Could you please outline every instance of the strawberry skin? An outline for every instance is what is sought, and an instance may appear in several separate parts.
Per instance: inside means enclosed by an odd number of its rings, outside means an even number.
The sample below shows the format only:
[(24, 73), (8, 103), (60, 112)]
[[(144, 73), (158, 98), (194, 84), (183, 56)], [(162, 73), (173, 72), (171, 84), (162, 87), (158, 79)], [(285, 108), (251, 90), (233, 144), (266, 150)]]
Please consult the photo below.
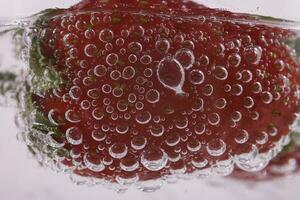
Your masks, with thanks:
[[(285, 144), (284, 140), (288, 135), (290, 127), (298, 111), (299, 63), (295, 53), (285, 42), (295, 40), (296, 35), (291, 31), (264, 25), (254, 24), (255, 19), (246, 15), (239, 15), (224, 11), (207, 8), (189, 1), (139, 1), (103, 0), (97, 1), (85, 0), (69, 9), (50, 11), (35, 22), (37, 31), (33, 34), (30, 57), (30, 99), (37, 111), (39, 117), (47, 117), (46, 121), (37, 119), (30, 127), (46, 137), (38, 137), (31, 133), (32, 141), (30, 148), (36, 153), (46, 155), (60, 165), (64, 165), (78, 175), (98, 178), (122, 184), (164, 177), (171, 174), (226, 175), (231, 173), (235, 164), (244, 171), (257, 171), (263, 169)], [(252, 24), (235, 21), (240, 18), (252, 20)]]

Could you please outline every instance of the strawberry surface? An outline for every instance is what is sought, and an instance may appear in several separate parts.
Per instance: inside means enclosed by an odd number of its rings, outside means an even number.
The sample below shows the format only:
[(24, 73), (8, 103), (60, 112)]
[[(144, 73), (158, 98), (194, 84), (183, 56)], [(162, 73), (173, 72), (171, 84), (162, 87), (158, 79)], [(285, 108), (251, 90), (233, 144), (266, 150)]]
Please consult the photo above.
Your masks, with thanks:
[[(32, 128), (46, 136), (41, 139), (34, 136), (31, 148), (37, 153), (46, 154), (56, 162), (64, 165), (79, 175), (104, 179), (122, 184), (164, 177), (171, 174), (228, 175), (234, 170), (234, 164), (243, 170), (250, 171), (260, 171), (281, 150), (289, 133), (289, 126), (295, 118), (299, 104), (299, 64), (297, 56), (287, 42), (296, 39), (296, 34), (292, 31), (256, 23), (256, 18), (205, 7), (190, 1), (168, 1), (111, 0), (93, 1), (86, 0), (66, 10), (52, 10), (44, 14), (35, 22), (36, 30), (33, 34), (30, 52), (30, 98), (38, 114)], [(46, 122), (37, 118), (46, 116)]]

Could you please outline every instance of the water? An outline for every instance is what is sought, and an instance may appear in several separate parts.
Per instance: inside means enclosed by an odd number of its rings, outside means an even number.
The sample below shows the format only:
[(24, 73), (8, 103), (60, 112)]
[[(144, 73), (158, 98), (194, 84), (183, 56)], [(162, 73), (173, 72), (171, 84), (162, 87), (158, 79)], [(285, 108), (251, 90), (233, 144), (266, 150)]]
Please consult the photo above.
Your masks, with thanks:
[[(36, 85), (32, 91), (42, 98), (45, 94), (44, 88), (53, 87), (49, 84), (56, 75), (47, 70), (42, 76), (43, 81), (29, 74), (28, 70), (29, 48), (32, 48), (32, 36), (41, 32), (33, 23), (36, 17), (17, 20), (6, 20), (0, 21), (0, 45), (6, 48), (0, 48), (1, 62), (1, 70), (18, 77), (2, 83), (5, 89), (2, 104), (11, 104), (18, 107), (24, 118), (25, 127), (21, 128), (25, 142), (35, 151), (37, 157), (44, 165), (72, 175), (72, 180), (78, 184), (92, 182), (91, 178), (80, 177), (77, 181), (73, 172), (75, 165), (78, 170), (89, 170), (93, 172), (111, 171), (110, 173), (121, 169), (132, 173), (125, 177), (117, 176), (116, 180), (120, 186), (112, 187), (121, 192), (131, 185), (135, 185), (140, 189), (147, 192), (154, 191), (160, 188), (162, 184), (176, 178), (198, 177), (227, 176), (237, 167), (248, 172), (256, 172), (264, 169), (272, 158), (278, 154), (287, 143), (288, 137), (283, 137), (277, 141), (275, 146), (266, 152), (259, 152), (258, 146), (268, 142), (270, 134), (264, 133), (258, 138), (249, 151), (232, 155), (227, 152), (229, 145), (221, 139), (202, 141), (204, 144), (190, 141), (191, 135), (196, 134), (197, 136), (214, 134), (211, 130), (223, 123), (221, 114), (213, 112), (206, 116), (202, 116), (197, 113), (203, 110), (207, 101), (218, 88), (207, 82), (212, 77), (220, 81), (228, 80), (229, 73), (225, 66), (217, 66), (208, 74), (201, 68), (191, 69), (194, 65), (207, 66), (213, 61), (209, 56), (203, 55), (198, 58), (194, 42), (183, 36), (178, 35), (174, 38), (174, 42), (181, 41), (184, 47), (177, 49), (174, 53), (170, 53), (172, 45), (167, 39), (158, 39), (154, 46), (157, 51), (164, 56), (155, 63), (154, 58), (147, 54), (138, 57), (139, 53), (146, 50), (140, 42), (130, 42), (126, 50), (122, 47), (126, 41), (122, 38), (118, 38), (114, 45), (111, 41), (117, 36), (111, 29), (104, 29), (99, 32), (99, 40), (105, 44), (105, 49), (100, 53), (94, 44), (87, 44), (84, 49), (84, 54), (89, 58), (93, 58), (100, 54), (105, 55), (105, 65), (101, 64), (89, 71), (89, 61), (81, 60), (78, 75), (84, 86), (91, 88), (83, 100), (82, 92), (75, 78), (72, 86), (65, 96), (64, 91), (55, 90), (54, 95), (60, 98), (65, 102), (75, 102), (80, 100), (82, 110), (92, 110), (92, 120), (103, 122), (106, 116), (110, 116), (110, 120), (100, 124), (86, 124), (93, 127), (92, 138), (93, 142), (101, 142), (97, 148), (90, 146), (81, 146), (86, 139), (79, 125), (83, 119), (79, 112), (73, 108), (52, 110), (48, 112), (47, 118), (52, 123), (47, 135), (43, 135), (41, 131), (31, 130), (33, 126), (42, 125), (32, 113), (27, 113), (28, 105), (21, 97), (26, 94), (25, 83), (35, 85), (35, 81), (41, 81), (42, 85)], [(183, 86), (188, 82), (196, 87), (201, 87), (197, 95), (204, 97), (196, 100), (191, 111), (183, 110), (183, 115), (168, 124), (168, 116), (178, 111), (172, 105), (168, 105), (162, 109), (165, 115), (159, 116), (156, 111), (152, 113), (147, 110), (164, 102), (163, 94), (175, 92), (177, 98), (186, 98), (192, 91)], [(228, 58), (229, 65), (236, 68), (240, 65), (242, 57), (251, 65), (258, 65), (262, 58), (263, 49), (259, 46), (251, 46), (246, 48), (243, 55), (232, 53)], [(187, 149), (175, 148), (175, 152), (167, 152), (159, 147), (149, 146), (149, 142), (146, 137), (140, 135), (136, 127), (142, 127), (147, 128), (152, 121), (156, 122), (150, 126), (150, 134), (155, 138), (165, 137), (165, 142), (170, 148), (179, 144), (188, 144)], [(116, 82), (122, 79), (131, 82), (137, 82), (130, 91), (126, 91), (122, 85), (111, 85), (106, 83), (97, 88), (93, 88), (92, 80), (84, 73), (102, 78), (108, 78)], [(265, 19), (261, 17), (255, 24), (261, 24), (289, 29), (298, 34), (300, 28), (299, 23), (295, 22)], [(66, 60), (66, 66), (72, 66), (72, 59), (77, 58), (78, 52), (76, 45), (77, 35), (70, 33), (63, 36), (64, 45), (69, 49), (70, 58)], [(253, 88), (254, 93), (262, 93), (263, 103), (267, 105), (274, 101), (277, 97), (269, 92), (262, 92), (261, 83), (256, 81)], [(205, 16), (196, 16), (189, 20), (208, 21), (233, 22), (244, 24), (255, 23), (250, 21), (222, 18), (212, 18)], [(122, 30), (120, 36), (127, 38), (132, 34), (144, 37), (148, 32), (141, 26), (136, 26)], [(55, 126), (64, 123), (62, 118), (74, 125), (65, 132), (66, 138), (57, 138)], [(224, 90), (234, 96), (240, 96), (244, 91), (242, 84), (224, 85)], [(150, 172), (159, 172), (158, 180), (145, 181), (137, 171), (145, 168)], [(237, 79), (245, 83), (251, 82), (253, 78), (253, 73), (245, 69), (236, 75)], [(112, 132), (121, 135), (131, 134), (132, 138), (124, 143), (115, 143), (110, 136)], [(247, 130), (242, 130), (235, 139), (236, 143), (243, 144), (248, 142), (249, 136)], [(235, 127), (244, 116), (238, 111), (233, 111), (231, 117), (231, 127)], [(226, 109), (228, 99), (221, 97), (214, 102), (214, 106), (219, 110)], [(129, 50), (128, 61), (133, 66), (127, 66), (122, 69), (113, 68), (123, 62), (121, 58)], [(180, 163), (180, 159), (188, 159), (194, 168), (193, 173), (186, 173), (186, 163)], [(95, 108), (101, 92), (108, 96), (100, 102), (106, 105), (105, 109)], [(201, 148), (209, 154), (208, 160), (196, 154), (189, 159), (190, 152), (199, 152)], [(251, 96), (245, 98), (244, 107), (250, 109), (255, 105)], [(109, 159), (105, 161), (97, 154), (102, 151), (108, 146)], [(206, 124), (197, 123), (192, 131), (187, 127), (201, 118), (208, 119)], [(298, 56), (298, 39), (288, 42)], [(274, 168), (275, 171), (289, 171), (296, 163), (291, 161), (284, 169)], [(227, 48), (223, 43), (216, 47), (216, 54), (222, 54)], [(81, 156), (76, 154), (76, 147), (83, 148), (87, 152), (80, 161)], [(95, 30), (90, 30), (83, 33), (87, 39), (95, 37)], [(142, 72), (137, 71), (134, 67), (137, 62), (147, 66)], [(141, 151), (140, 157), (128, 159), (128, 154)], [(129, 124), (133, 129), (126, 124), (118, 124), (121, 118), (135, 122)], [(116, 46), (120, 46), (120, 53), (108, 53)], [(73, 167), (64, 162), (70, 153)], [(172, 134), (173, 129), (185, 131), (183, 135)], [(295, 131), (299, 130), (298, 123), (293, 123), (290, 128)], [(254, 113), (251, 119), (256, 120), (259, 113)], [(289, 79), (284, 89), (290, 90)], [(282, 69), (282, 63), (278, 59), (278, 69)], [(156, 77), (159, 82), (159, 86), (152, 80)], [(115, 180), (111, 176), (106, 185)], [(110, 121), (115, 121), (117, 125), (114, 128)], [(72, 145), (72, 149), (63, 148), (67, 145)], [(190, 19), (183, 17), (178, 17), (182, 21)], [(150, 66), (158, 66), (156, 70)], [(114, 98), (119, 99), (115, 104)], [(16, 99), (20, 102), (13, 103)], [(171, 174), (167, 173), (170, 168)]]

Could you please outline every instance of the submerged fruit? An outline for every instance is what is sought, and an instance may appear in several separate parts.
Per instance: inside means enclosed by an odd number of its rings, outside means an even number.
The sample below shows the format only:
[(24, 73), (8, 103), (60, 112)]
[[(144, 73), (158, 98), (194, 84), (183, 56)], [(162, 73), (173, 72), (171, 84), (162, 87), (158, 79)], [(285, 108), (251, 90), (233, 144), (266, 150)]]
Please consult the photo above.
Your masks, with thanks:
[[(30, 48), (30, 79), (26, 94), (27, 100), (25, 113), (29, 131), (26, 136), (30, 147), (33, 151), (63, 169), (84, 177), (93, 177), (125, 185), (146, 180), (193, 174), (193, 176), (230, 175), (236, 166), (245, 171), (258, 171), (264, 168), (268, 163), (286, 144), (289, 132), (289, 126), (294, 121), (299, 105), (299, 60), (286, 42), (296, 39), (296, 34), (289, 30), (257, 24), (253, 17), (208, 8), (189, 1), (146, 1), (132, 0), (124, 2), (120, 0), (98, 1), (85, 0), (67, 10), (52, 10), (45, 13), (36, 21)], [(243, 17), (248, 23), (237, 21)], [(34, 113), (34, 121), (28, 118)]]

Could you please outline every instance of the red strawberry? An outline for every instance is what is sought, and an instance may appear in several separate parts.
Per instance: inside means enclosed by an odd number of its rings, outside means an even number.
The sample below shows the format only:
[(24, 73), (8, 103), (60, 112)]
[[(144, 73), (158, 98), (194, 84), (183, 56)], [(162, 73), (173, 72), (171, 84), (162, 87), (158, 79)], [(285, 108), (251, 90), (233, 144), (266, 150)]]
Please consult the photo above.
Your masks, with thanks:
[[(122, 184), (165, 177), (171, 174), (195, 174), (200, 176), (219, 175), (227, 175), (231, 173), (235, 164), (240, 168), (247, 171), (258, 171), (265, 167), (271, 159), (282, 149), (289, 131), (289, 126), (293, 121), (298, 110), (299, 64), (296, 54), (287, 42), (296, 40), (296, 34), (289, 30), (257, 24), (256, 18), (208, 8), (190, 1), (168, 0), (164, 1), (152, 0), (103, 0), (97, 1), (85, 0), (69, 9), (49, 11), (36, 21), (30, 51), (30, 92), (27, 105), (37, 110), (34, 124), (29, 120), (30, 131), (27, 135), (31, 149), (43, 157), (52, 160), (59, 166), (65, 166), (78, 175), (98, 178)], [(251, 20), (246, 23), (236, 19)]]

